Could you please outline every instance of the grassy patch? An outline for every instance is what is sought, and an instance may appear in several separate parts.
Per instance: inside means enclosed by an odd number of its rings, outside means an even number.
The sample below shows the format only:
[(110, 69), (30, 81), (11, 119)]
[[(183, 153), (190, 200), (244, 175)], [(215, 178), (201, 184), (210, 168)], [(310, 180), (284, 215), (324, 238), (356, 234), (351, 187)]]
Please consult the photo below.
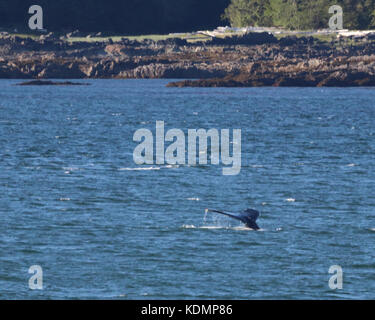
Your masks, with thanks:
[[(131, 40), (141, 41), (148, 39), (155, 41), (161, 40), (165, 40), (171, 38), (178, 38), (186, 40), (192, 43), (200, 41), (206, 41), (212, 38), (208, 35), (200, 33), (181, 33), (179, 34), (170, 34), (166, 35), (154, 34), (147, 35), (125, 36), (118, 36), (120, 35), (101, 37), (78, 37), (66, 38), (65, 41), (72, 42), (104, 42), (110, 40), (111, 38), (113, 42), (117, 42), (124, 38)], [(298, 38), (311, 36), (316, 39), (324, 43), (330, 44), (334, 42), (337, 46), (338, 41), (337, 34), (309, 34), (289, 32), (277, 34), (273, 34), (278, 40), (290, 36), (295, 36)], [(21, 38), (25, 38), (38, 39), (42, 34), (11, 33), (10, 35), (16, 36)], [(222, 34), (218, 34), (217, 37), (222, 38), (237, 36), (241, 35), (244, 33), (231, 31)], [(351, 45), (355, 46), (357, 44), (353, 39), (345, 38), (341, 40), (341, 45)]]
[(211, 38), (200, 34), (196, 34), (184, 33), (185, 34), (172, 35), (174, 34), (164, 35), (148, 35), (126, 36), (119, 36), (97, 37), (88, 38), (84, 37), (74, 37), (67, 39), (67, 41), (74, 42), (102, 42), (107, 41), (111, 38), (113, 42), (121, 41), (123, 38), (131, 40), (142, 41), (147, 39), (155, 41), (164, 40), (174, 38), (184, 39), (190, 42), (201, 41), (205, 41)]

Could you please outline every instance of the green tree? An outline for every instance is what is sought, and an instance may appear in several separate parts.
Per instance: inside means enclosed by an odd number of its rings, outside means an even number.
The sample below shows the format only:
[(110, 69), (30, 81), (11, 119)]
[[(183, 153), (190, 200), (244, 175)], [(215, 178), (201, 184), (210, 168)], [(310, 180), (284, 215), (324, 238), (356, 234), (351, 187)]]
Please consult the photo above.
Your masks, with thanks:
[(328, 10), (331, 5), (329, 0), (316, 0), (314, 1), (302, 1), (298, 4), (299, 8), (299, 13), (298, 11), (299, 19), (299, 29), (315, 29), (327, 28), (330, 16)]
[(256, 26), (268, 26), (272, 24), (272, 20), (267, 14), (269, 11), (269, 1), (261, 0), (233, 0), (229, 6), (225, 11), (223, 18), (229, 20), (233, 27)]
[(301, 30), (327, 28), (330, 16), (328, 10), (331, 5), (340, 5), (343, 9), (344, 28), (351, 29), (364, 29), (375, 28), (375, 0), (273, 0), (232, 0), (225, 12), (224, 16), (234, 27), (255, 26), (272, 26), (281, 27), (294, 30)]
[(282, 27), (290, 29), (299, 29), (300, 25), (299, 24), (299, 18), (297, 4), (296, 0), (270, 0), (270, 9), (272, 17), (273, 25), (277, 27)]

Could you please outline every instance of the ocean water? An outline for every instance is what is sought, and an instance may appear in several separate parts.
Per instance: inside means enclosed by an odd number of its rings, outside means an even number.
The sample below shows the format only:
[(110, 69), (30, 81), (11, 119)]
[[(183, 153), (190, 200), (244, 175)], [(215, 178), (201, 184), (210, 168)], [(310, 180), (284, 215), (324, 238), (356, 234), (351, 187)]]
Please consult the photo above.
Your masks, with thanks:
[[(87, 80), (92, 86), (62, 87), (15, 87), (16, 80), (0, 80), (0, 298), (9, 299), (375, 299), (374, 253), (375, 219), (374, 153), (375, 149), (375, 89), (364, 88), (165, 88), (166, 80)], [(239, 175), (227, 176), (222, 175), (223, 165), (135, 165), (132, 151), (139, 144), (133, 141), (133, 133), (142, 127), (155, 131), (156, 120), (165, 121), (165, 129), (242, 129), (242, 167)], [(205, 207), (236, 212), (249, 207), (259, 210), (261, 231), (247, 230), (235, 221), (209, 213), (205, 216)], [(38, 265), (43, 269), (43, 290), (29, 289), (29, 266)], [(335, 290), (329, 288), (329, 267), (339, 264), (343, 271), (343, 288)]]

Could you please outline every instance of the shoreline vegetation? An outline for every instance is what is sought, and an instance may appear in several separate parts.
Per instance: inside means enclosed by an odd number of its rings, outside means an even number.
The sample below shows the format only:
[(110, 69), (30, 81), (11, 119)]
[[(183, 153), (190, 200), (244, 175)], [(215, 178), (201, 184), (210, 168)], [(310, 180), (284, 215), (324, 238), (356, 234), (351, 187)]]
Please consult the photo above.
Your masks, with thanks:
[(219, 35), (208, 31), (204, 32), (148, 36), (126, 37), (106, 37), (101, 34), (83, 34), (77, 31), (64, 35), (50, 33), (39, 35), (20, 35), (0, 33), (0, 78), (6, 79), (167, 79), (182, 80), (169, 83), (167, 87), (246, 87), (269, 86), (375, 86), (375, 32), (295, 32), (271, 30), (264, 31), (260, 28), (256, 30), (233, 32), (224, 31)]

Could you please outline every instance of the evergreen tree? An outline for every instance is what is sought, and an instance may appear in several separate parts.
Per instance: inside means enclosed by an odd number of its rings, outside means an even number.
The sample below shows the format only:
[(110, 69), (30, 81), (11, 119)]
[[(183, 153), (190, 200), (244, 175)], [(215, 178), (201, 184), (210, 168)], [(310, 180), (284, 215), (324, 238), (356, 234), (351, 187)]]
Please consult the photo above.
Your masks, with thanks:
[(236, 27), (255, 26), (270, 26), (281, 27), (294, 30), (303, 30), (324, 28), (328, 28), (328, 23), (330, 16), (328, 12), (329, 7), (333, 5), (340, 5), (343, 9), (344, 28), (351, 29), (367, 29), (375, 27), (375, 0), (313, 0), (232, 0), (225, 12), (224, 18), (229, 21), (231, 25)]
[(266, 14), (270, 12), (269, 4), (270, 5), (269, 1), (259, 0), (232, 0), (232, 1), (228, 8), (226, 9), (223, 17), (231, 22), (231, 25), (235, 27), (252, 26), (266, 26), (271, 25), (271, 18)]

